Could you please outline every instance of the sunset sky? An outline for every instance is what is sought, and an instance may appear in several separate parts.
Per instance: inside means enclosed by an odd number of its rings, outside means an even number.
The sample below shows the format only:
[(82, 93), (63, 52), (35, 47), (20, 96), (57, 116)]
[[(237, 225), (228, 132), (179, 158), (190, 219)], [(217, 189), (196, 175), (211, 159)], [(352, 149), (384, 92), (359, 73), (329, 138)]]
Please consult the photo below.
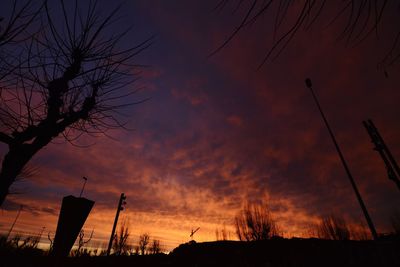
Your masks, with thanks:
[[(20, 194), (10, 195), (0, 211), (0, 232), (7, 233), (21, 204), (25, 206), (12, 233), (36, 234), (46, 227), (42, 242), (48, 243), (47, 232), (54, 234), (62, 198), (67, 195), (79, 195), (83, 183), (82, 176), (89, 177), (83, 196), (96, 202), (83, 229), (94, 230), (94, 246), (108, 243), (120, 192), (127, 194), (126, 210), (121, 212), (120, 221), (128, 221), (132, 235), (130, 240), (134, 245), (141, 233), (149, 233), (152, 238), (160, 239), (166, 251), (188, 241), (191, 229), (201, 227), (195, 235), (195, 241), (214, 241), (215, 230), (225, 225), (234, 240), (233, 218), (246, 201), (267, 201), (285, 237), (308, 236), (310, 227), (319, 217), (334, 214), (343, 216), (350, 223), (367, 225), (331, 140), (304, 80), (310, 77), (325, 113), (333, 129), (378, 232), (386, 233), (391, 231), (390, 217), (400, 208), (400, 192), (387, 177), (385, 167), (362, 124), (363, 120), (372, 119), (395, 157), (400, 162), (400, 116), (399, 63), (387, 67), (387, 76), (378, 65), (392, 46), (393, 24), (380, 28), (379, 40), (373, 35), (358, 45), (339, 38), (344, 22), (329, 23), (336, 9), (327, 9), (320, 20), (306, 31), (302, 28), (279, 57), (257, 68), (273, 43), (273, 27), (269, 24), (274, 13), (270, 12), (242, 31), (223, 49), (211, 58), (207, 56), (222, 44), (240, 22), (246, 10), (245, 6), (234, 13), (236, 0), (220, 11), (214, 9), (217, 1), (99, 1), (101, 11), (105, 14), (122, 2), (121, 20), (115, 23), (115, 31), (134, 25), (124, 41), (124, 45), (134, 45), (154, 34), (154, 43), (136, 58), (136, 63), (146, 65), (139, 80), (131, 85), (131, 90), (143, 87), (131, 100), (151, 99), (146, 102), (122, 110), (132, 131), (116, 130), (108, 133), (112, 138), (101, 136), (96, 138), (85, 136), (78, 141), (78, 145), (90, 145), (85, 148), (76, 147), (59, 138), (35, 155), (30, 165), (38, 169), (36, 176), (17, 183), (12, 188)], [(6, 147), (0, 144), (0, 156), (4, 155)]]

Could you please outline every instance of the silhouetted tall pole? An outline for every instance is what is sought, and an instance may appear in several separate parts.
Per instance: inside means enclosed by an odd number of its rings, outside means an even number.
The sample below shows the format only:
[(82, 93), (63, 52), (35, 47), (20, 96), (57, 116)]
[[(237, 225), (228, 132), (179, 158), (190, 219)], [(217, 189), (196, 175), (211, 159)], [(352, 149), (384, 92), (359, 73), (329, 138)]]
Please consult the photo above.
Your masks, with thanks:
[(23, 204), (22, 206), (21, 204), (15, 219), (7, 235), (6, 240), (6, 242), (9, 237), (19, 217), (22, 209), (23, 208)]
[(355, 182), (348, 166), (341, 151), (339, 146), (327, 120), (324, 114), (317, 98), (312, 88), (312, 83), (310, 79), (306, 79), (305, 81), (306, 85), (310, 90), (312, 94), (314, 100), (319, 110), (325, 124), (328, 130), (333, 142), (338, 153), (344, 168), (346, 172), (355, 193), (358, 201), (364, 214), (366, 220), (371, 232), (373, 239), (375, 240), (379, 239), (374, 225), (370, 217), (365, 205), (359, 192), (357, 186)]
[(80, 196), (81, 198), (83, 193), (87, 180), (88, 180), (87, 177), (83, 177), (84, 181), (83, 186), (81, 190), (79, 198)]
[(121, 195), (119, 201), (115, 218), (109, 243), (107, 251), (107, 256), (111, 255), (110, 254), (111, 249), (113, 240), (114, 240), (114, 236), (116, 228), (118, 221), (120, 211), (124, 209), (124, 207), (123, 207), (126, 203), (126, 197), (124, 193), (121, 193)]
[(375, 145), (374, 149), (378, 152), (383, 160), (387, 170), (389, 179), (395, 182), (400, 191), (400, 179), (399, 181), (400, 173), (400, 169), (397, 163), (391, 153), (389, 149), (386, 145), (378, 130), (375, 126), (371, 119), (366, 121), (362, 122), (371, 138), (371, 142)]

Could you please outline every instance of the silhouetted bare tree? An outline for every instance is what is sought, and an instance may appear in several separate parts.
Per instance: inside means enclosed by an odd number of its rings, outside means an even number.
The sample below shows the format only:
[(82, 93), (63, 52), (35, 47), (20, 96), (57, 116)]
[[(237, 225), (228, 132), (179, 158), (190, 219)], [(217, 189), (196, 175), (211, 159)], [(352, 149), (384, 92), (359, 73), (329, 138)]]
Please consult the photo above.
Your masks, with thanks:
[(129, 227), (126, 222), (125, 222), (121, 224), (119, 232), (116, 233), (114, 237), (113, 248), (115, 256), (116, 255), (127, 255), (131, 248), (130, 244), (128, 244), (128, 239), (130, 235)]
[(74, 252), (74, 256), (81, 256), (83, 251), (84, 246), (90, 242), (93, 236), (94, 230), (94, 228), (90, 234), (90, 235), (85, 241), (85, 232), (83, 228), (79, 233), (78, 238), (78, 242), (77, 240), (78, 245), (77, 249)]
[(145, 233), (141, 235), (140, 234), (139, 241), (139, 247), (141, 255), (145, 255), (146, 254), (148, 243), (149, 245), (150, 238), (149, 234)]
[(153, 254), (158, 254), (162, 251), (161, 250), (160, 240), (158, 240), (154, 239), (151, 244), (149, 248), (150, 253)]
[(371, 236), (365, 225), (352, 223), (352, 224), (347, 223), (344, 218), (336, 215), (328, 215), (320, 218), (318, 223), (311, 226), (311, 231), (309, 234), (313, 236), (317, 236), (318, 238), (332, 240), (366, 240), (371, 239)]
[(276, 223), (272, 216), (269, 206), (266, 204), (247, 203), (243, 209), (237, 214), (234, 221), (236, 230), (237, 237), (242, 241), (247, 241), (266, 240), (278, 235), (278, 228)]
[[(125, 127), (118, 116), (118, 109), (140, 102), (133, 102), (130, 97), (136, 91), (127, 89), (127, 85), (133, 82), (136, 66), (132, 59), (144, 49), (150, 45), (151, 39), (127, 48), (122, 47), (121, 41), (128, 31), (114, 29), (110, 33), (110, 27), (114, 24), (119, 8), (115, 9), (105, 16), (99, 13), (96, 1), (89, 1), (85, 8), (79, 8), (78, 1), (65, 3), (61, 0), (59, 6), (59, 12), (56, 16), (48, 2), (44, 2), (44, 7), (37, 11), (30, 12), (28, 5), (13, 13), (9, 27), (2, 28), (0, 44), (1, 61), (0, 106), (0, 141), (8, 146), (8, 151), (3, 158), (0, 174), (0, 206), (4, 201), (11, 186), (20, 172), (36, 153), (58, 136), (71, 143), (83, 134), (95, 135), (104, 134), (110, 129)], [(15, 49), (4, 52), (6, 47), (22, 33), (27, 31), (40, 11), (40, 31), (33, 33)]]
[(225, 241), (229, 239), (230, 237), (230, 232), (227, 231), (226, 226), (227, 225), (223, 224), (223, 228), (219, 230), (217, 227), (215, 234), (216, 234), (216, 240), (219, 241)]
[(317, 231), (318, 237), (323, 239), (338, 240), (350, 240), (351, 236), (350, 228), (346, 222), (343, 218), (331, 215), (330, 216), (324, 217), (321, 218), (319, 223), (317, 227)]
[(14, 0), (11, 6), (9, 14), (7, 18), (3, 17), (0, 17), (0, 82), (20, 66), (15, 62), (15, 57), (11, 51), (25, 40), (31, 37), (31, 34), (27, 30), (32, 27), (32, 25), (39, 16), (42, 10), (44, 1), (36, 1), (36, 6), (34, 1), (28, 0), (20, 5), (18, 1)]
[(251, 26), (264, 17), (272, 19), (270, 25), (261, 25), (264, 27), (271, 27), (273, 34), (273, 41), (271, 46), (266, 49), (266, 53), (259, 66), (260, 67), (269, 59), (274, 59), (281, 53), (300, 30), (306, 30), (310, 29), (312, 25), (318, 23), (323, 16), (332, 22), (329, 23), (337, 22), (341, 24), (342, 30), (337, 39), (343, 39), (348, 43), (357, 44), (365, 40), (371, 35), (375, 35), (378, 40), (379, 33), (386, 31), (391, 33), (392, 46), (379, 64), (381, 68), (385, 69), (400, 59), (400, 15), (398, 1), (394, 0), (350, 0), (338, 1), (316, 0), (303, 0), (299, 1), (287, 0), (239, 0), (235, 1), (229, 0), (221, 0), (216, 6), (216, 10), (220, 11), (227, 8), (228, 4), (232, 4), (233, 8), (233, 14), (237, 15), (242, 12), (239, 23), (228, 37), (211, 55), (215, 54), (223, 48), (242, 30)]
[(54, 237), (51, 237), (51, 231), (50, 233), (49, 231), (47, 236), (50, 243), (49, 245), (49, 249), (48, 253), (50, 254), (52, 252), (54, 241)]

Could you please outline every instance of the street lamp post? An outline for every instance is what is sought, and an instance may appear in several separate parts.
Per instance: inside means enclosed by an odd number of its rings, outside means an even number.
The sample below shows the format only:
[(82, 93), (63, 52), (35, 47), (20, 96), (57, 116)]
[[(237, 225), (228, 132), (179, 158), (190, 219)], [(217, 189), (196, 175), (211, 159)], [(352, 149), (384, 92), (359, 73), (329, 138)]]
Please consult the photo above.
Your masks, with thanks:
[(374, 240), (378, 240), (378, 236), (374, 225), (371, 219), (357, 187), (349, 168), (337, 142), (333, 132), (331, 129), (329, 124), (324, 114), (317, 98), (312, 88), (312, 84), (311, 80), (307, 78), (305, 81), (306, 85), (310, 90), (314, 100), (317, 106), (325, 124), (328, 130), (342, 163), (353, 189), (355, 193), (360, 206), (362, 210)]

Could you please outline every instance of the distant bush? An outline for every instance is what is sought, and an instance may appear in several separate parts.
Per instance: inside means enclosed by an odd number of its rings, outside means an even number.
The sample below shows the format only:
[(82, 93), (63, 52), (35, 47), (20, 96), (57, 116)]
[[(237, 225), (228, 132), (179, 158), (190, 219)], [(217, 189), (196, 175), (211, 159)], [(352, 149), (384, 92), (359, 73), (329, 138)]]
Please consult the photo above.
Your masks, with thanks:
[(265, 240), (270, 239), (274, 236), (278, 235), (278, 228), (276, 223), (272, 216), (269, 206), (265, 203), (260, 204), (252, 203), (247, 203), (243, 209), (236, 215), (234, 222), (236, 230), (237, 237), (242, 241), (250, 241)]
[(23, 236), (19, 234), (15, 234), (11, 239), (9, 239), (5, 236), (4, 235), (0, 236), (0, 250), (2, 253), (9, 254), (16, 254), (14, 253), (23, 254), (29, 254), (44, 255), (44, 251), (42, 250), (37, 248), (38, 244), (40, 240), (40, 236), (31, 236), (21, 237)]

